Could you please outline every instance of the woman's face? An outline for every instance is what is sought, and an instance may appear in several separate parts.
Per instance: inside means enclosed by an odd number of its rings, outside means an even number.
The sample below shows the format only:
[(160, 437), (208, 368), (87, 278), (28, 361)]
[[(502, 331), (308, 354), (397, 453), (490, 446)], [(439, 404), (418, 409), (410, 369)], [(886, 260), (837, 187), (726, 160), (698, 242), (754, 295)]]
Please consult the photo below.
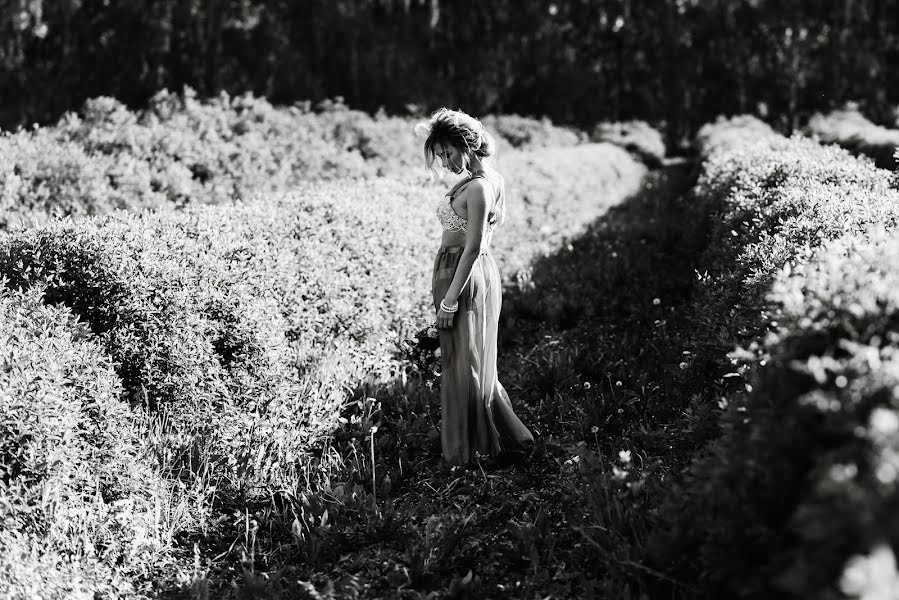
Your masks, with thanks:
[(434, 155), (441, 160), (441, 165), (446, 169), (460, 175), (464, 170), (464, 162), (462, 154), (460, 150), (450, 144), (444, 144), (438, 143), (434, 145)]

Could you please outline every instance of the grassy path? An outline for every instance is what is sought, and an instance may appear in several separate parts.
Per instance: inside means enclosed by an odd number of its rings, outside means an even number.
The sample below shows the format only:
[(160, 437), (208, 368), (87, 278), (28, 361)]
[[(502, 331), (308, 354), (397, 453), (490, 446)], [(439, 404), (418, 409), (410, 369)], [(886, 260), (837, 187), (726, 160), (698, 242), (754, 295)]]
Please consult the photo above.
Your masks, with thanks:
[(198, 556), (216, 557), (185, 567), (181, 584), (163, 594), (170, 598), (537, 598), (627, 597), (653, 587), (656, 574), (639, 562), (645, 511), (652, 502), (647, 481), (675, 468), (697, 443), (700, 417), (692, 413), (681, 372), (695, 259), (704, 244), (702, 220), (691, 214), (687, 191), (692, 183), (690, 164), (672, 164), (649, 173), (641, 192), (612, 209), (561, 252), (535, 264), (533, 289), (507, 292), (502, 327), (500, 374), (522, 419), (536, 434), (538, 444), (528, 464), (499, 470), (452, 469), (442, 464), (434, 424), (439, 408), (435, 395), (414, 380), (358, 390), (343, 430), (337, 433), (322, 465), (327, 476), (309, 482), (314, 493), (284, 492), (254, 506), (217, 507), (223, 517), (217, 530), (197, 548)]

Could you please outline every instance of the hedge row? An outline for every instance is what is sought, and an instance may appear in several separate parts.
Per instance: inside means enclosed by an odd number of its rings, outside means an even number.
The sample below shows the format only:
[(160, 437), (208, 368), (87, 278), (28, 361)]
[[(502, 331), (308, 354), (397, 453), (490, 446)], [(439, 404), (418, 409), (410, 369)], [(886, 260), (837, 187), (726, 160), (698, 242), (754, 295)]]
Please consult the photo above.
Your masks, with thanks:
[[(307, 181), (373, 177), (384, 175), (414, 181), (424, 180), (422, 141), (414, 135), (414, 125), (419, 119), (371, 115), (346, 108), (339, 100), (276, 109), (264, 99), (246, 95), (232, 98), (224, 94), (202, 103), (189, 88), (181, 95), (160, 91), (143, 111), (133, 112), (115, 99), (103, 97), (87, 101), (80, 114), (68, 113), (54, 127), (0, 134), (0, 228), (18, 227), (21, 220), (43, 222), (54, 213), (74, 216), (104, 214), (119, 207), (134, 210), (163, 206), (182, 206), (191, 202), (218, 203), (259, 193), (283, 191)], [(576, 133), (542, 121), (510, 115), (484, 119), (499, 137), (501, 155), (513, 154), (513, 148), (577, 145), (581, 139)]]
[(898, 164), (894, 156), (899, 144), (899, 129), (892, 129), (874, 124), (865, 117), (855, 108), (847, 108), (828, 112), (827, 114), (817, 113), (812, 116), (804, 129), (805, 133), (818, 139), (823, 143), (835, 143), (855, 154), (860, 154), (874, 159), (876, 165), (882, 168), (895, 169)]
[(646, 164), (653, 167), (661, 166), (666, 154), (666, 148), (662, 134), (644, 121), (635, 120), (624, 122), (602, 122), (597, 124), (590, 134), (590, 139), (595, 142), (607, 142), (619, 145), (638, 156)]
[(700, 128), (694, 138), (693, 145), (700, 156), (706, 158), (711, 156), (714, 152), (737, 148), (750, 145), (760, 140), (780, 137), (767, 123), (751, 115), (740, 115), (731, 118), (719, 117), (715, 122), (709, 123)]
[(704, 449), (659, 511), (659, 527), (652, 542), (658, 566), (710, 597), (874, 597), (875, 586), (896, 586), (894, 565), (888, 561), (899, 539), (894, 510), (899, 500), (893, 481), (899, 470), (895, 431), (899, 422), (895, 355), (899, 344), (896, 288), (899, 241), (890, 233), (899, 222), (899, 192), (890, 189), (890, 174), (834, 146), (823, 147), (806, 138), (759, 135), (757, 127), (745, 137), (731, 121), (706, 128), (705, 147), (711, 149), (694, 194), (719, 217), (705, 262), (710, 268), (695, 301), (710, 345), (743, 344), (732, 356), (749, 385), (743, 393), (729, 393), (721, 420), (722, 434)]
[(158, 550), (159, 540), (152, 532), (165, 524), (154, 520), (153, 497), (161, 489), (142, 453), (134, 414), (120, 399), (121, 387), (111, 360), (93, 340), (91, 332), (67, 308), (43, 305), (39, 288), (23, 293), (8, 291), (0, 287), (0, 501), (0, 588), (4, 597), (91, 597), (89, 589), (115, 590), (108, 564), (126, 570), (146, 554)]

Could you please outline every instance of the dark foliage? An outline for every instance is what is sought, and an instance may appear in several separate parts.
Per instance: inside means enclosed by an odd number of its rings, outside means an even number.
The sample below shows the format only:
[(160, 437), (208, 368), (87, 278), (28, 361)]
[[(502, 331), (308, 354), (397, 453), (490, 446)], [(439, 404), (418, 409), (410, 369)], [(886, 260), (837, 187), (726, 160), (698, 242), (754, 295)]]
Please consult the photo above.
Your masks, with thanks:
[(179, 0), (119, 2), (92, 0), (27, 0), (0, 8), (0, 125), (7, 127), (52, 119), (92, 97), (107, 95), (141, 106), (159, 89), (192, 86), (203, 96), (251, 91), (278, 103), (343, 95), (352, 106), (373, 111), (382, 106), (393, 112), (444, 105), (461, 106), (480, 115), (492, 112), (550, 116), (554, 121), (587, 126), (599, 121), (638, 119), (666, 123), (669, 143), (684, 139), (691, 130), (718, 115), (758, 111), (785, 127), (794, 127), (827, 101), (860, 100), (880, 122), (892, 118), (888, 100), (896, 98), (899, 84), (889, 65), (897, 63), (897, 21), (886, 0), (823, 3), (809, 0), (787, 3), (764, 0), (726, 2), (705, 0), (495, 1), (304, 0), (300, 2), (248, 0)]

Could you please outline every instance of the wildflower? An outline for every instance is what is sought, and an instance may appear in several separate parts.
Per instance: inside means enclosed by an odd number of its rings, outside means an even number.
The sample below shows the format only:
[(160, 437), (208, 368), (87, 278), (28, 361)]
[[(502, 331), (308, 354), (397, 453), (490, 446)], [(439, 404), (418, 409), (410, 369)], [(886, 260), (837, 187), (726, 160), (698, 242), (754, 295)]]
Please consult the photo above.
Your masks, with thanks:
[(616, 387), (622, 387), (623, 384), (622, 381), (619, 380), (615, 382)]
[(594, 426), (591, 427), (591, 432), (594, 434), (598, 433), (599, 429), (599, 427), (594, 425)]
[(583, 384), (584, 389), (591, 389), (591, 384), (589, 381), (585, 381)]
[(658, 306), (661, 302), (659, 298), (654, 298), (652, 302), (654, 303), (652, 304)]
[(621, 450), (618, 454), (619, 460), (623, 463), (629, 463), (631, 460), (631, 451), (627, 450)]

